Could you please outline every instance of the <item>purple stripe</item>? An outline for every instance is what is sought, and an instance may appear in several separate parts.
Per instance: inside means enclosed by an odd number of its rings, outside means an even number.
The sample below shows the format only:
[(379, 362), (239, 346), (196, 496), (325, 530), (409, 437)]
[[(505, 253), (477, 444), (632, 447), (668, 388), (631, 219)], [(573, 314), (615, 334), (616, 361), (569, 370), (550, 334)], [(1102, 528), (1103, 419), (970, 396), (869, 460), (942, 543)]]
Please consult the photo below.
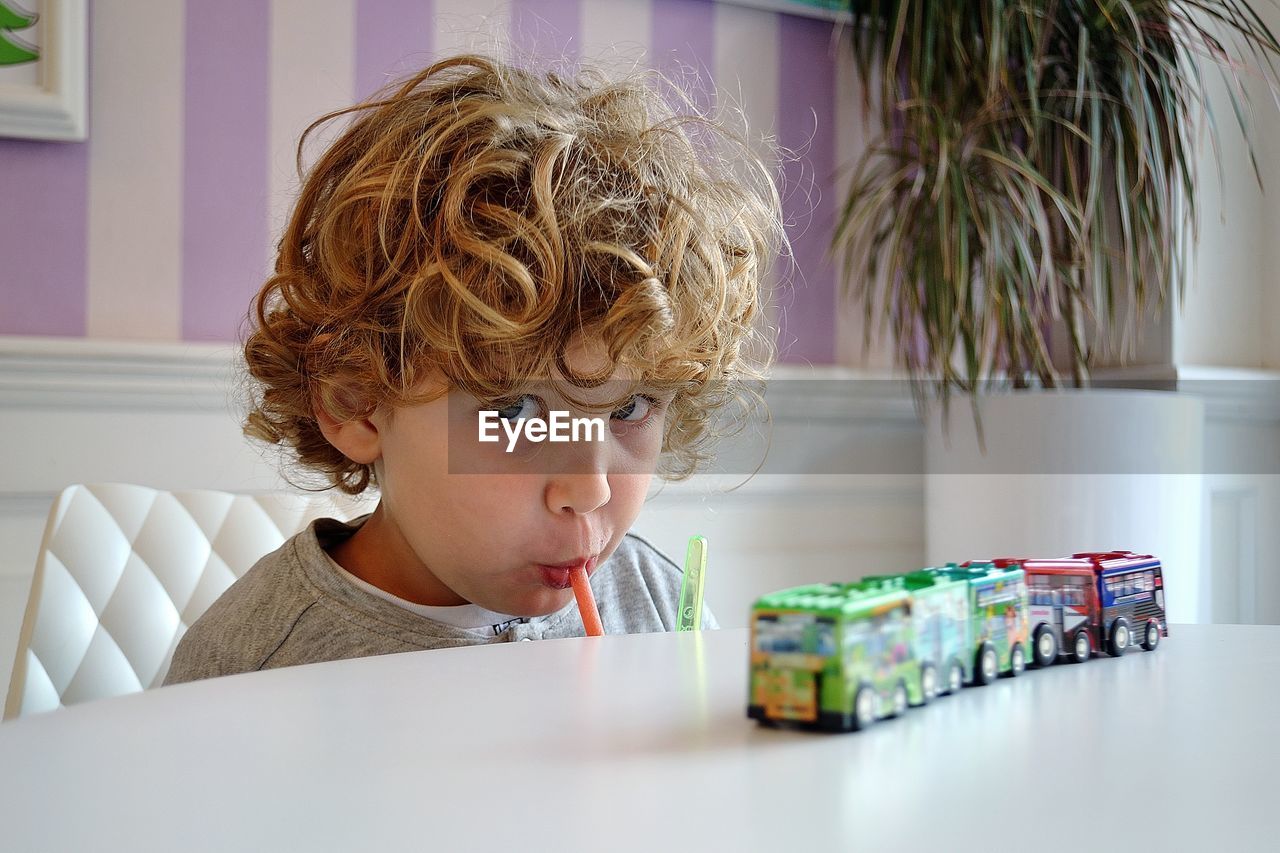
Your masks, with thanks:
[(511, 35), (514, 46), (522, 59), (531, 56), (536, 59), (536, 65), (543, 65), (562, 60), (573, 62), (580, 56), (580, 0), (515, 0), (512, 4)]
[[(87, 288), (89, 151), (87, 142), (74, 143), (0, 139), (0, 334), (84, 337), (87, 333)], [(92, 38), (86, 39), (86, 107), (91, 110), (90, 92), (93, 84)], [(87, 32), (92, 32), (94, 9), (89, 3), (86, 20)], [(86, 116), (91, 137), (93, 115)]]
[(778, 142), (799, 158), (784, 165), (783, 210), (795, 258), (793, 285), (780, 304), (780, 361), (831, 364), (835, 358), (835, 272), (828, 253), (835, 222), (835, 147), (836, 123), (834, 59), (829, 49), (833, 24), (805, 17), (779, 14), (779, 77)]
[(651, 62), (654, 68), (669, 74), (690, 94), (701, 110), (709, 111), (715, 103), (711, 71), (714, 65), (714, 4), (708, 0), (652, 0)]
[(268, 251), (268, 175), (269, 4), (251, 0), (224, 0), (218, 4), (189, 0), (186, 5), (182, 255), (182, 328), (184, 340), (235, 340), (252, 297), (262, 283)]
[(393, 80), (397, 80), (428, 65), (433, 58), (435, 12), (433, 0), (356, 0), (355, 83), (357, 98), (368, 97)]
[(80, 336), (86, 335), (88, 210), (88, 144), (0, 139), (0, 262), (0, 334)]

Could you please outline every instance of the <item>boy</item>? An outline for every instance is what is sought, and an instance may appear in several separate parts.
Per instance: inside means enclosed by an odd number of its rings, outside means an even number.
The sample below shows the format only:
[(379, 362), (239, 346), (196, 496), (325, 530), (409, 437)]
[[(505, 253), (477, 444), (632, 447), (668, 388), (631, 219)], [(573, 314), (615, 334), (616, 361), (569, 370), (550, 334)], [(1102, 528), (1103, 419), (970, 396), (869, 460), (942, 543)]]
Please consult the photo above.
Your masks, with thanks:
[[(763, 165), (706, 119), (673, 113), (664, 97), (640, 82), (537, 74), (474, 55), (437, 62), (381, 99), (325, 116), (302, 137), (334, 117), (354, 118), (308, 174), (281, 243), (275, 271), (255, 300), (255, 326), (244, 348), (256, 392), (245, 432), (295, 453), (300, 464), (351, 495), (376, 485), (380, 499), (373, 513), (348, 524), (322, 519), (258, 562), (191, 627), (176, 649), (165, 683), (309, 662), (480, 643), (583, 635), (570, 587), (569, 569), (586, 568), (606, 632), (668, 631), (674, 626), (681, 572), (651, 545), (629, 533), (660, 457), (670, 478), (686, 478), (705, 457), (709, 423), (737, 380), (759, 376), (742, 355), (753, 342), (761, 273), (781, 234), (777, 194)], [(568, 414), (596, 417), (604, 428), (589, 440), (541, 443), (527, 425)], [(486, 422), (499, 440), (482, 440)]]

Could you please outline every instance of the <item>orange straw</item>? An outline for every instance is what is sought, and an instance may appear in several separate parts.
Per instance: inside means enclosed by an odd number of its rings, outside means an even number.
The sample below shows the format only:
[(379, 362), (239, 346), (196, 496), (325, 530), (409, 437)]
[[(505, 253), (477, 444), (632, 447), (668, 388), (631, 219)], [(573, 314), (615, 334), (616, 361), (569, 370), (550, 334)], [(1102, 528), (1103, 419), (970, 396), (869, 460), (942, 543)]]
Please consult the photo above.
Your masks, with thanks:
[(585, 566), (580, 566), (570, 570), (569, 574), (574, 593), (584, 627), (588, 636), (602, 636), (604, 632)]

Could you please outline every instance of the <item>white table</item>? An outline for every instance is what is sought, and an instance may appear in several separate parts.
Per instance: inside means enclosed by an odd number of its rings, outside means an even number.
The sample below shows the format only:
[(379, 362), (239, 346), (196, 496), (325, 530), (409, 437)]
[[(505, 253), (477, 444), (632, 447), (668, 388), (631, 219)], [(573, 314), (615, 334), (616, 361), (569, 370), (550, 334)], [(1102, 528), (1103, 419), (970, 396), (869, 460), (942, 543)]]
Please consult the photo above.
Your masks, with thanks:
[(293, 668), (201, 682), (93, 703), (0, 725), (0, 849), (18, 851), (129, 850), (646, 850), (768, 850), (1231, 851), (1280, 849), (1280, 627), (1175, 626), (1158, 651), (1059, 666), (962, 692), (855, 735), (828, 735), (762, 728), (745, 718), (747, 643), (746, 630), (548, 641), (406, 654)]

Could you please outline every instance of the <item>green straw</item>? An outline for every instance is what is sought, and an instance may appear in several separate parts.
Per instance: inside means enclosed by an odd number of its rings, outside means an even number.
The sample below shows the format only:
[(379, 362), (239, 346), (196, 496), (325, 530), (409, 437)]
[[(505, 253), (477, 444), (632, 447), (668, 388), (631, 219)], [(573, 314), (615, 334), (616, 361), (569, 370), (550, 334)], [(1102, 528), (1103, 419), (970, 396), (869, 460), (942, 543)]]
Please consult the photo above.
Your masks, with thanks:
[(680, 594), (676, 631), (700, 631), (703, 609), (705, 572), (706, 565), (707, 540), (701, 536), (692, 536), (689, 541), (684, 568), (684, 574)]

